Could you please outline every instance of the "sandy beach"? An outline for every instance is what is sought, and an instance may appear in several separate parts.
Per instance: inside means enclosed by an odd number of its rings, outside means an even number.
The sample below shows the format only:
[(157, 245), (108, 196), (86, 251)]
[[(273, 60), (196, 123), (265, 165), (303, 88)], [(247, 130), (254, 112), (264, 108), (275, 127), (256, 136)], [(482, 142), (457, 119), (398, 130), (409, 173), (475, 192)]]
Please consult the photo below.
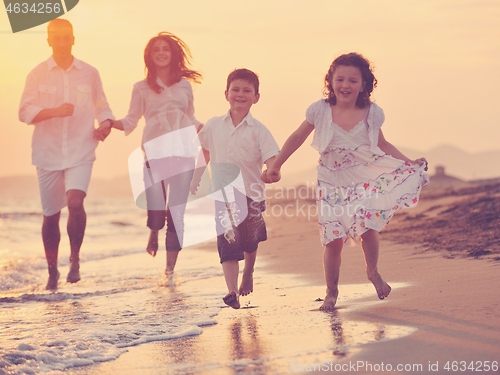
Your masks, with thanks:
[[(500, 185), (493, 180), (482, 183), (438, 186), (424, 189), (418, 208), (398, 212), (381, 236), (379, 271), (394, 289), (385, 301), (378, 300), (373, 287), (366, 278), (361, 247), (344, 248), (339, 302), (334, 312), (312, 311), (319, 307), (324, 296), (324, 285), (322, 267), (322, 248), (314, 215), (308, 218), (308, 208), (313, 214), (314, 198), (306, 193), (305, 197), (274, 195), (268, 201), (266, 220), (269, 229), (268, 240), (260, 245), (256, 271), (254, 293), (241, 299), (243, 310), (224, 309), (217, 317), (218, 324), (204, 328), (202, 335), (175, 340), (150, 343), (130, 348), (115, 361), (73, 370), (74, 374), (153, 374), (176, 373), (229, 374), (271, 374), (312, 372), (325, 373), (370, 373), (389, 372), (407, 374), (470, 374), (478, 372), (496, 373), (500, 359), (500, 247), (498, 243)], [(215, 251), (215, 244), (209, 243), (189, 251)]]

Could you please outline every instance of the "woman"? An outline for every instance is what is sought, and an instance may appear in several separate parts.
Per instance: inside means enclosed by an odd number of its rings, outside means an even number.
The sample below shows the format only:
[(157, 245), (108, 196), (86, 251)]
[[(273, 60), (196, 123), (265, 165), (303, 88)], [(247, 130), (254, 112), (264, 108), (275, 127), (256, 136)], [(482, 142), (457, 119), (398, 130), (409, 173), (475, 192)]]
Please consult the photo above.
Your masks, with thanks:
[(194, 143), (197, 131), (202, 124), (194, 118), (193, 94), (189, 81), (200, 84), (201, 74), (193, 70), (187, 68), (191, 55), (187, 46), (182, 40), (170, 33), (162, 32), (149, 41), (144, 52), (146, 79), (134, 84), (129, 112), (125, 118), (114, 122), (113, 127), (123, 131), (128, 135), (136, 128), (140, 118), (144, 116), (146, 123), (143, 133), (142, 144), (145, 159), (144, 168), (144, 176), (148, 214), (147, 225), (151, 230), (147, 246), (148, 253), (155, 257), (158, 247), (158, 234), (167, 221), (166, 241), (167, 259), (166, 275), (174, 270), (178, 254), (183, 245), (184, 225), (183, 218), (198, 149)]

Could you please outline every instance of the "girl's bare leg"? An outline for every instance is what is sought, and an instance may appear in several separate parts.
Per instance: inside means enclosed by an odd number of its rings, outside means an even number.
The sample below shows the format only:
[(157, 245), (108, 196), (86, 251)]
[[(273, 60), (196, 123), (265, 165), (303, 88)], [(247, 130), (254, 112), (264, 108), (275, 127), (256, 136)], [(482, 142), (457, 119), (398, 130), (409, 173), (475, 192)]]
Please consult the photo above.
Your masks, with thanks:
[(382, 278), (378, 271), (377, 267), (379, 251), (379, 233), (374, 230), (369, 230), (362, 235), (361, 236), (361, 246), (364, 254), (368, 279), (373, 283), (380, 299), (384, 299), (389, 295), (391, 288)]
[(323, 258), (324, 272), (327, 289), (327, 293), (324, 302), (320, 308), (320, 310), (333, 310), (335, 306), (339, 292), (338, 288), (341, 260), (341, 253), (343, 245), (343, 240), (340, 238), (329, 243), (325, 246)]

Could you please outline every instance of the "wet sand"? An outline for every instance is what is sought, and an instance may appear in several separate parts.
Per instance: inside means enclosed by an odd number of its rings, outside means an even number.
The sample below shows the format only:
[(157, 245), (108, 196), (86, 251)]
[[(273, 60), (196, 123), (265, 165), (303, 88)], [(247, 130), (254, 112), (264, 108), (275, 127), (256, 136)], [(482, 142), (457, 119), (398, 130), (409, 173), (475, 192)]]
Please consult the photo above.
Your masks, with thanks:
[[(318, 308), (324, 295), (321, 246), (315, 217), (308, 219), (295, 210), (295, 215), (277, 215), (279, 210), (272, 211), (272, 206), (315, 205), (312, 199), (270, 199), (266, 222), (269, 228), (268, 241), (260, 245), (256, 271), (254, 293), (240, 300), (244, 309), (223, 308), (217, 318), (218, 324), (205, 328), (200, 336), (178, 340), (152, 343), (130, 348), (118, 360), (74, 371), (79, 374), (153, 374), (176, 373), (231, 374), (237, 373), (268, 374), (304, 372), (315, 369), (323, 373), (375, 373), (386, 371), (405, 374), (430, 373), (443, 374), (483, 372), (500, 360), (500, 270), (498, 238), (491, 238), (486, 253), (470, 252), (470, 248), (482, 243), (481, 230), (456, 239), (458, 224), (428, 226), (437, 220), (451, 221), (450, 212), (469, 207), (469, 212), (462, 215), (464, 233), (486, 225), (494, 232), (498, 217), (487, 213), (487, 207), (496, 207), (499, 189), (483, 185), (473, 186), (425, 190), (418, 208), (398, 213), (382, 234), (379, 271), (393, 289), (389, 297), (383, 301), (378, 300), (373, 287), (366, 278), (361, 247), (343, 248), (339, 301), (334, 312), (310, 311)], [(216, 251), (215, 244), (198, 246), (199, 251)], [(481, 211), (473, 202), (490, 202)], [(469, 221), (479, 212), (483, 221)], [(452, 248), (441, 245), (446, 239)]]

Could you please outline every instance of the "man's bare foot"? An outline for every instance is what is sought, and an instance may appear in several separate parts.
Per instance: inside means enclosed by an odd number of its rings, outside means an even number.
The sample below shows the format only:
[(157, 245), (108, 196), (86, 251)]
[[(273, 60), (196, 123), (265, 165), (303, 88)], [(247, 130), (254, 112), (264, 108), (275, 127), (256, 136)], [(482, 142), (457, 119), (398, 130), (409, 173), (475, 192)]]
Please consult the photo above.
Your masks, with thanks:
[(240, 307), (239, 298), (238, 294), (234, 291), (232, 291), (229, 293), (224, 297), (223, 298), (224, 303), (234, 309), (239, 309)]
[(165, 272), (167, 283), (168, 286), (174, 286), (175, 284), (175, 280), (173, 270), (169, 271), (168, 268)]
[(377, 292), (379, 299), (383, 300), (383, 299), (387, 297), (391, 291), (391, 287), (382, 279), (381, 275), (377, 272), (376, 272), (371, 275), (368, 275), (368, 279), (373, 283)]
[(336, 302), (338, 297), (338, 293), (339, 293), (338, 289), (332, 290), (328, 288), (327, 289), (327, 293), (325, 297), (324, 301), (322, 305), (319, 309), (323, 311), (329, 311), (334, 310)]
[(79, 262), (72, 262), (70, 266), (70, 270), (67, 276), (67, 282), (71, 283), (75, 283), (79, 281), (81, 279), (80, 277), (79, 266)]
[(155, 257), (158, 250), (158, 231), (155, 230), (151, 230), (146, 250), (151, 256)]
[(46, 290), (53, 290), (57, 289), (58, 284), (58, 280), (60, 276), (60, 274), (58, 270), (54, 270), (56, 271), (49, 273), (49, 278), (46, 285)]
[(245, 296), (253, 292), (253, 273), (249, 273), (247, 274), (244, 272), (242, 276), (242, 279), (239, 290), (239, 294), (242, 296)]

